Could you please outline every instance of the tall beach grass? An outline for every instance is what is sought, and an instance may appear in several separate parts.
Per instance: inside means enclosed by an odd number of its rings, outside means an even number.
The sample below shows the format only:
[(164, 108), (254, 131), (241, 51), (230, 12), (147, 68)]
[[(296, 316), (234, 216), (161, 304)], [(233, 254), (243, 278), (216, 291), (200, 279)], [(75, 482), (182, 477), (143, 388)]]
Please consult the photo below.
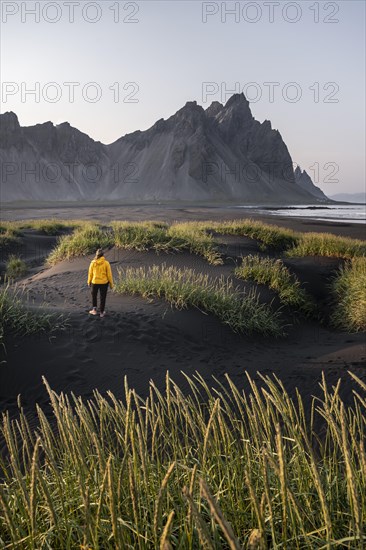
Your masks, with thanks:
[(234, 288), (232, 280), (221, 277), (217, 279), (212, 279), (208, 276), (187, 268), (182, 270), (164, 265), (160, 266), (155, 265), (148, 268), (128, 268), (119, 270), (119, 277), (115, 287), (116, 293), (136, 294), (148, 299), (156, 297), (164, 299), (174, 307), (179, 309), (194, 307), (217, 316), (221, 322), (229, 326), (234, 332), (243, 333), (257, 332), (266, 335), (278, 336), (283, 334), (279, 314), (272, 311), (268, 305), (259, 303), (259, 299), (255, 292), (240, 293)]
[[(89, 254), (98, 246), (115, 246), (122, 249), (151, 250), (158, 252), (176, 252), (185, 250), (203, 257), (212, 265), (219, 265), (224, 262), (218, 250), (219, 235), (234, 235), (248, 237), (258, 241), (262, 250), (284, 253), (290, 256), (302, 256), (317, 255), (347, 258), (364, 255), (366, 251), (366, 242), (358, 240), (321, 233), (300, 233), (281, 227), (249, 219), (240, 219), (231, 221), (196, 221), (167, 223), (152, 221), (136, 222), (114, 221), (104, 228), (99, 224), (75, 222), (76, 227), (73, 234), (61, 237), (49, 260), (50, 264), (79, 255)], [(37, 221), (39, 229), (52, 232), (59, 229), (55, 220)], [(72, 222), (61, 221), (59, 227), (67, 227), (72, 228)]]
[(26, 262), (20, 257), (16, 255), (12, 254), (8, 257), (6, 264), (6, 274), (7, 278), (12, 279), (16, 279), (22, 277), (27, 273), (28, 269)]
[(71, 235), (64, 235), (59, 238), (57, 246), (52, 250), (47, 259), (47, 263), (49, 266), (54, 265), (58, 262), (66, 259), (70, 259), (74, 257), (82, 256), (94, 253), (99, 248), (104, 248), (112, 246), (114, 242), (112, 232), (102, 228), (99, 224), (88, 223), (81, 227), (76, 229)]
[(101, 224), (86, 224), (78, 228), (70, 235), (65, 235), (60, 238), (55, 248), (48, 257), (48, 264), (52, 265), (63, 260), (92, 253), (99, 247), (108, 247), (115, 246), (121, 249), (144, 251), (149, 250), (169, 253), (182, 251), (186, 250), (194, 254), (200, 255), (213, 265), (219, 265), (223, 263), (220, 255), (216, 249), (216, 244), (212, 237), (203, 229), (198, 228), (195, 224), (183, 224), (177, 223), (170, 226), (162, 222), (147, 221), (143, 222), (135, 222), (113, 221), (109, 226), (102, 228)]
[[(185, 395), (167, 373), (165, 391), (161, 391), (151, 382), (148, 397), (142, 398), (125, 382), (125, 399), (119, 400), (111, 393), (103, 397), (97, 390), (89, 401), (75, 396), (58, 395), (46, 384), (56, 424), (52, 426), (41, 407), (37, 408), (39, 427), (34, 432), (23, 412), (13, 422), (5, 413), (1, 430), (8, 457), (0, 461), (0, 544), (3, 549), (18, 548), (64, 550), (79, 548), (96, 550), (174, 548), (185, 550), (200, 549), (302, 549), (313, 550), (341, 548), (360, 550), (365, 547), (366, 500), (365, 409), (366, 385), (353, 375), (360, 388), (355, 394), (353, 406), (347, 409), (339, 395), (340, 383), (330, 390), (323, 377), (321, 398), (313, 399), (310, 414), (306, 415), (300, 394), (293, 400), (276, 377), (263, 377), (259, 386), (248, 376), (248, 393), (240, 392), (228, 376), (225, 384), (216, 383), (213, 389), (198, 375), (187, 379), (190, 393)], [(314, 425), (321, 419), (323, 427), (320, 435)]]
[(343, 265), (332, 282), (331, 289), (334, 295), (335, 301), (335, 309), (332, 316), (334, 324), (350, 332), (359, 331), (366, 331), (366, 257), (356, 257)]
[(4, 348), (5, 339), (8, 332), (21, 338), (27, 335), (44, 332), (50, 335), (59, 330), (63, 330), (67, 324), (67, 318), (62, 315), (58, 315), (44, 312), (34, 312), (29, 307), (28, 296), (24, 289), (16, 285), (12, 285), (8, 282), (0, 286), (0, 345)]
[(254, 239), (260, 242), (263, 250), (271, 249), (280, 251), (285, 250), (296, 245), (299, 239), (299, 234), (289, 229), (265, 223), (257, 220), (247, 219), (239, 219), (237, 220), (218, 222), (202, 222), (204, 227), (208, 230), (215, 231), (220, 234), (244, 236)]
[(366, 241), (362, 240), (338, 236), (326, 233), (303, 233), (296, 246), (287, 251), (287, 255), (292, 257), (297, 256), (303, 257), (306, 256), (314, 256), (337, 257), (347, 259), (366, 255)]
[(301, 286), (300, 282), (296, 276), (290, 272), (280, 259), (262, 258), (257, 255), (249, 255), (242, 258), (242, 262), (240, 266), (234, 269), (234, 273), (236, 277), (246, 280), (252, 280), (260, 284), (266, 285), (271, 289), (278, 293), (280, 299), (283, 304), (297, 308), (308, 314), (315, 312), (315, 304), (311, 297)]
[(0, 223), (0, 251), (3, 251), (10, 247), (15, 245), (20, 244), (19, 232), (16, 228), (9, 225), (5, 222)]
[(215, 265), (219, 265), (223, 263), (220, 255), (217, 250), (217, 244), (209, 234), (195, 222), (166, 224), (167, 223), (146, 221), (133, 223), (129, 222), (112, 222), (112, 226), (114, 230), (114, 237), (115, 245), (119, 248), (142, 250), (154, 250), (157, 252), (171, 252), (188, 251), (193, 254), (200, 255), (211, 264)]

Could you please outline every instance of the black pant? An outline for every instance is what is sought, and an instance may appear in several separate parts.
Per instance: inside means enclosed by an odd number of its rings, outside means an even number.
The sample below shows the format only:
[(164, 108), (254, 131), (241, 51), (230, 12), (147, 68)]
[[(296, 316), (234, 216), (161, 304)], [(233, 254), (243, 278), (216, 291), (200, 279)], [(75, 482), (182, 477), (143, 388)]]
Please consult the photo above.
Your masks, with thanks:
[(107, 283), (103, 284), (91, 284), (92, 303), (95, 308), (97, 307), (97, 298), (98, 290), (100, 290), (100, 312), (104, 312), (106, 300), (107, 292), (109, 284), (110, 283)]

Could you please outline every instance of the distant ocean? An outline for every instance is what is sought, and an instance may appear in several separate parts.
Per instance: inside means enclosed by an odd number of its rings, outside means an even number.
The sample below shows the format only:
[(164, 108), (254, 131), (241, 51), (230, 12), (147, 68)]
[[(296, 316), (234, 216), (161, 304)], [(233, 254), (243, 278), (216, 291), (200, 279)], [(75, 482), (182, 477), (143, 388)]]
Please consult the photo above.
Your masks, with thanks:
[(283, 216), (307, 218), (316, 220), (349, 223), (349, 222), (353, 223), (366, 224), (366, 205), (362, 204), (357, 205), (328, 205), (324, 206), (314, 205), (313, 206), (303, 205), (277, 207), (245, 206), (237, 206), (234, 208), (240, 208), (247, 209), (266, 214)]

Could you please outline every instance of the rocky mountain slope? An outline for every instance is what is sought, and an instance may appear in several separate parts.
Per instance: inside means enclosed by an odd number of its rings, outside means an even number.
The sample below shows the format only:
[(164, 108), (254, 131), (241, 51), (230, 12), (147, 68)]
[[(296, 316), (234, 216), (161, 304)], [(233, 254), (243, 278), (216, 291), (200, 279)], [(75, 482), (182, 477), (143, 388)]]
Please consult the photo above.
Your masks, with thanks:
[(6, 202), (23, 200), (42, 201), (119, 200), (126, 201), (238, 201), (244, 203), (306, 203), (323, 202), (328, 199), (311, 181), (310, 177), (299, 169), (294, 172), (291, 156), (279, 132), (271, 127), (270, 121), (259, 122), (253, 118), (248, 102), (243, 94), (235, 94), (223, 105), (215, 101), (205, 110), (195, 102), (189, 102), (167, 120), (160, 119), (150, 129), (125, 135), (109, 146), (95, 141), (85, 134), (65, 123), (55, 126), (50, 122), (29, 127), (21, 127), (15, 114), (11, 112), (0, 115), (1, 200)]

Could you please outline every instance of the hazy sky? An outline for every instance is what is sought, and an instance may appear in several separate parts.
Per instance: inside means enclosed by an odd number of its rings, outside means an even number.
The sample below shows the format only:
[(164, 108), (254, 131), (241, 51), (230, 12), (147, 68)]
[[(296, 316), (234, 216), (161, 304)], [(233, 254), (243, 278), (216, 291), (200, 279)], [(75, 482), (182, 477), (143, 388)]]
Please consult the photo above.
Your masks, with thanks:
[(293, 160), (306, 170), (327, 194), (365, 190), (365, 5), (364, 1), (310, 2), (265, 1), (249, 2), (153, 1), (124, 2), (120, 1), (60, 1), (22, 2), (1, 0), (1, 112), (12, 110), (18, 114), (21, 125), (31, 125), (49, 120), (56, 124), (66, 121), (97, 140), (109, 143), (134, 130), (148, 128), (159, 118), (168, 118), (189, 100), (195, 100), (205, 108), (214, 100), (225, 102), (234, 91), (244, 91), (251, 104), (253, 115), (260, 121), (269, 119), (285, 140)]

